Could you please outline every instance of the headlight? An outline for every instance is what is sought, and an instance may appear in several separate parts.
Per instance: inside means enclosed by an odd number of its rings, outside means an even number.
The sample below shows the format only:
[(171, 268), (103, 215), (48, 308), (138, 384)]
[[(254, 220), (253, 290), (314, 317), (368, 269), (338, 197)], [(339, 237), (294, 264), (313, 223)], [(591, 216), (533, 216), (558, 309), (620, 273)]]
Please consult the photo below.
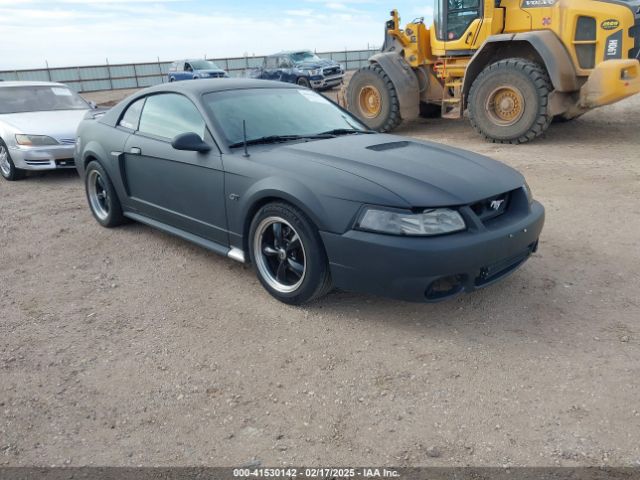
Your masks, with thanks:
[(447, 208), (431, 209), (418, 213), (366, 208), (359, 218), (356, 225), (358, 229), (377, 232), (397, 235), (420, 236), (427, 236), (445, 234), (464, 230), (466, 226), (464, 220), (458, 212)]
[(309, 74), (312, 76), (321, 75), (322, 73), (322, 69), (312, 69), (314, 70), (309, 70)]
[(33, 135), (17, 134), (15, 137), (18, 145), (29, 146), (43, 146), (58, 145), (58, 142), (52, 138), (47, 136)]
[(525, 182), (524, 186), (523, 184), (523, 189), (527, 198), (529, 204), (530, 206), (533, 202), (533, 197), (532, 192), (528, 184), (528, 183)]

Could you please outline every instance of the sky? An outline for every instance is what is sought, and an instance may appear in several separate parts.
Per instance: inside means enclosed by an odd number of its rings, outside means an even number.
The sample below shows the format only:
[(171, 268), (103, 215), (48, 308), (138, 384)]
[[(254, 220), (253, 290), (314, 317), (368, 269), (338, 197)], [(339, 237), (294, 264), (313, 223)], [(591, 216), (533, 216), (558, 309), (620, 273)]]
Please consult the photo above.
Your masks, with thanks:
[(219, 1), (187, 0), (0, 0), (0, 70), (44, 67), (47, 61), (50, 67), (105, 64), (108, 58), (109, 64), (188, 58), (263, 55), (283, 50), (308, 48), (319, 52), (348, 49), (362, 49), (382, 46), (385, 22), (389, 17), (389, 11), (395, 7), (399, 10), (404, 24), (419, 16), (432, 17), (432, 0), (394, 0), (394, 4), (383, 0), (277, 0), (263, 2), (258, 0)]

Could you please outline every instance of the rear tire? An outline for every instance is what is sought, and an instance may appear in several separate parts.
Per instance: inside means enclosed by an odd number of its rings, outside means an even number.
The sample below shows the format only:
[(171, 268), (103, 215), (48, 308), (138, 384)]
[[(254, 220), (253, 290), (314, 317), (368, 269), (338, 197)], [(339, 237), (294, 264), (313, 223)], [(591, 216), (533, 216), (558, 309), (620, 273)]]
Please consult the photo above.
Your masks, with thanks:
[(508, 143), (517, 144), (529, 142), (543, 134), (551, 123), (552, 117), (548, 112), (548, 97), (553, 87), (545, 69), (536, 63), (525, 59), (516, 58), (499, 61), (484, 69), (473, 83), (469, 95), (468, 106), (469, 116), (472, 126), (487, 139), (497, 143)]
[(251, 261), (255, 268), (258, 279), (266, 290), (279, 301), (293, 305), (303, 304), (326, 295), (332, 288), (330, 272), (327, 257), (317, 229), (303, 212), (289, 204), (282, 202), (274, 202), (266, 205), (259, 210), (252, 221), (249, 234), (249, 250)]
[(400, 106), (397, 92), (392, 81), (380, 65), (374, 63), (361, 68), (353, 76), (348, 84), (346, 95), (348, 110), (357, 117), (370, 128), (379, 132), (387, 132), (396, 128), (402, 121), (400, 114)]
[(2, 177), (9, 181), (15, 181), (23, 179), (26, 175), (26, 171), (16, 168), (10, 155), (8, 148), (4, 142), (0, 138), (0, 173)]
[(85, 172), (85, 186), (88, 202), (93, 215), (100, 225), (107, 228), (112, 228), (125, 223), (125, 219), (118, 196), (109, 177), (101, 164), (95, 161), (89, 163)]

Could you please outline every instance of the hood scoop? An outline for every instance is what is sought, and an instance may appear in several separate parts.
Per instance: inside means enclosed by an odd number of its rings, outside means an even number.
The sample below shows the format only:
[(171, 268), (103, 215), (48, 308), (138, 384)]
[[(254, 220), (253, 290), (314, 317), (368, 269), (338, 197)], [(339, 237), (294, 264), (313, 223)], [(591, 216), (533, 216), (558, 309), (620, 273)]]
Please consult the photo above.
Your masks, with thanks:
[(413, 142), (405, 141), (399, 141), (397, 142), (392, 142), (374, 145), (368, 146), (365, 148), (374, 151), (386, 151), (404, 148), (410, 145)]

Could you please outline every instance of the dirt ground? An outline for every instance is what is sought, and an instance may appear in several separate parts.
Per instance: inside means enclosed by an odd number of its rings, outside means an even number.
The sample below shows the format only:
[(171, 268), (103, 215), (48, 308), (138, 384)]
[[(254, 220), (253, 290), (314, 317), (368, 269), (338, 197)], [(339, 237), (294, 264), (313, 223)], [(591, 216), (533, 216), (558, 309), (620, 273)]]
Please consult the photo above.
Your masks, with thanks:
[(518, 272), (499, 285), (437, 305), (413, 304), (339, 291), (305, 308), (288, 307), (275, 301), (261, 288), (251, 269), (137, 223), (109, 231), (98, 226), (89, 213), (80, 179), (72, 172), (39, 174), (17, 183), (0, 182), (0, 465), (278, 465), (511, 466), (640, 465), (640, 96), (588, 114), (572, 123), (553, 125), (545, 137), (529, 145), (507, 146), (484, 143), (465, 121), (421, 120), (401, 128), (399, 134), (464, 147), (503, 161), (525, 173), (536, 197), (548, 208), (539, 252)]

